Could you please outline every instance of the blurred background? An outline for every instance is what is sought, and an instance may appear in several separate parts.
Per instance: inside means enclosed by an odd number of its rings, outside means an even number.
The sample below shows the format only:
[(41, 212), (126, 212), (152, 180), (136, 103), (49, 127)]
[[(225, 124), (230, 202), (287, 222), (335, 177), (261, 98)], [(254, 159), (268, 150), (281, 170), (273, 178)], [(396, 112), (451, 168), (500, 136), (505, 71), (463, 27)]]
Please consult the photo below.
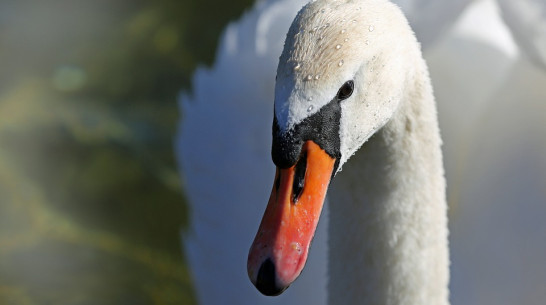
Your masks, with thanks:
[[(0, 304), (196, 304), (182, 249), (179, 233), (188, 225), (187, 209), (174, 159), (173, 140), (179, 113), (176, 101), (180, 90), (189, 88), (192, 72), (198, 64), (208, 65), (213, 62), (218, 37), (228, 21), (238, 17), (253, 0), (159, 1), (0, 0)], [(211, 5), (221, 9), (208, 10)]]
[[(274, 174), (269, 154), (273, 84), (277, 62), (288, 25), (305, 0), (175, 1), (0, 0), (0, 304), (324, 304), (326, 279), (326, 220), (323, 216), (307, 267), (298, 281), (279, 298), (263, 298), (246, 278), (246, 253), (258, 225)], [(450, 212), (451, 271), (451, 299), (453, 304), (542, 304), (546, 297), (546, 125), (546, 0), (398, 0), (423, 46), (435, 88), (443, 137)]]

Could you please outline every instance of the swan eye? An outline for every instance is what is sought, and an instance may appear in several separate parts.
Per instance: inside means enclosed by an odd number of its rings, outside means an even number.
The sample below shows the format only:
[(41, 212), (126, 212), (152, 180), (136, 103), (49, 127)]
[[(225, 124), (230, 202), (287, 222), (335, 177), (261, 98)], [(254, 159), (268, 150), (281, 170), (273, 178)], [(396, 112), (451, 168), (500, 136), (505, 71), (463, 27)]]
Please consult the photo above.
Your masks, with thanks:
[(337, 94), (337, 98), (339, 101), (344, 100), (351, 96), (353, 92), (354, 88), (354, 84), (352, 80), (350, 80), (343, 84), (343, 85), (339, 90)]

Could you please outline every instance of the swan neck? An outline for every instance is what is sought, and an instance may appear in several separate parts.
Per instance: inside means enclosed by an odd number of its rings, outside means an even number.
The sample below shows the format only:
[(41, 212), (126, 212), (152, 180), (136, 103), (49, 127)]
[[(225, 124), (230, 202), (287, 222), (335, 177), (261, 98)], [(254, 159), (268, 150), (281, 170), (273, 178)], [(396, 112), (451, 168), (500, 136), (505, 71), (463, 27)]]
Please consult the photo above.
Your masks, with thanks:
[(329, 297), (330, 304), (448, 304), (448, 259), (445, 184), (441, 150), (441, 143), (434, 100), (428, 74), (423, 62), (423, 71), (417, 71), (407, 87), (403, 100), (393, 118), (380, 130), (351, 158), (333, 181), (329, 199), (330, 209)]

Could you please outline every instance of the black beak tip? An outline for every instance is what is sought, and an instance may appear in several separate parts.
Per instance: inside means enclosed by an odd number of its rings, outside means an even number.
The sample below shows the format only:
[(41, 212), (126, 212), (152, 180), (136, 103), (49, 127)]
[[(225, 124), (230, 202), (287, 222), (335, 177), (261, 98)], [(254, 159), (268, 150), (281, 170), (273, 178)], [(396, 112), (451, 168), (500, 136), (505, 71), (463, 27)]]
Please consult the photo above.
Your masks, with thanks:
[(275, 265), (269, 257), (268, 259), (263, 262), (259, 270), (255, 286), (261, 293), (267, 296), (277, 296), (281, 294), (288, 286), (282, 287), (277, 286)]

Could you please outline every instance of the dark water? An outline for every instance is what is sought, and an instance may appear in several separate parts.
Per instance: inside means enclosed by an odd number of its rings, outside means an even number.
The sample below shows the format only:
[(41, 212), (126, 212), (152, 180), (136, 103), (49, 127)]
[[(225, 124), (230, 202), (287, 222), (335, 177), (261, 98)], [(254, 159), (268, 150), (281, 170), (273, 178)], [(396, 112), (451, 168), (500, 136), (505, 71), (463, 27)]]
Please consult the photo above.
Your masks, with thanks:
[(228, 21), (237, 17), (252, 1), (104, 1), (63, 0), (43, 1), (2, 0), (0, 7), (0, 304), (195, 304), (191, 282), (181, 249), (180, 234), (188, 220), (172, 149), (175, 126), (179, 116), (176, 100), (179, 90), (189, 87), (192, 72), (197, 64), (210, 64), (214, 55), (217, 38)]

